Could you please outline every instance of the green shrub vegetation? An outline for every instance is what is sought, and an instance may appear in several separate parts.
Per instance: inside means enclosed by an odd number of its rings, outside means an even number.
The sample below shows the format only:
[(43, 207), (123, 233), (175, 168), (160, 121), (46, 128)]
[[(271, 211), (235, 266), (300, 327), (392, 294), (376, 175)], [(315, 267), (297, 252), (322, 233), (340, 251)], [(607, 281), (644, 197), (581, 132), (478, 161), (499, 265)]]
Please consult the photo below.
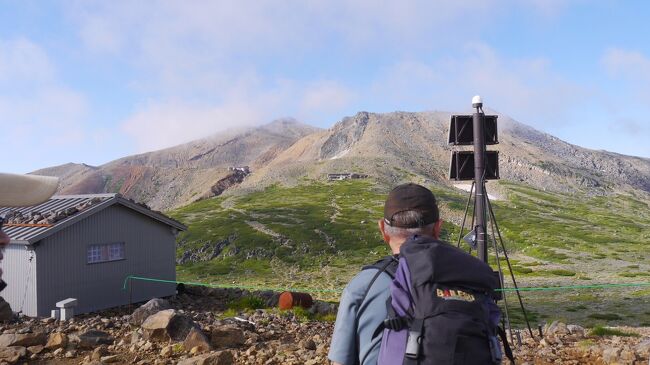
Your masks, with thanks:
[(601, 326), (594, 326), (590, 332), (590, 336), (597, 336), (601, 337), (606, 336), (613, 336), (634, 337), (640, 337), (640, 335), (636, 333), (630, 332), (621, 331), (619, 330)]
[(265, 308), (266, 304), (264, 300), (258, 297), (252, 296), (245, 296), (233, 301), (228, 304), (228, 309), (238, 312), (243, 311), (261, 309)]
[(577, 305), (575, 306), (570, 306), (566, 308), (566, 311), (573, 312), (583, 311), (587, 309), (587, 307), (583, 305)]
[(619, 276), (624, 277), (628, 277), (630, 278), (642, 276), (650, 276), (650, 273), (646, 272), (631, 272), (627, 271), (625, 272), (619, 273)]
[(595, 319), (602, 320), (614, 321), (615, 320), (621, 320), (622, 318), (619, 314), (613, 313), (593, 313), (588, 315), (588, 317)]
[[(650, 288), (645, 288), (647, 289), (643, 289), (635, 291), (632, 294), (631, 292), (631, 296), (636, 297), (650, 297)], [(650, 312), (645, 312), (645, 314), (650, 315)]]
[(292, 317), (296, 319), (301, 322), (319, 321), (320, 322), (334, 322), (336, 319), (336, 314), (332, 313), (324, 314), (317, 314), (313, 313), (308, 309), (300, 307), (294, 307), (293, 309), (285, 310), (273, 309), (273, 312), (280, 314), (281, 316)]
[(555, 269), (548, 271), (552, 274), (558, 276), (574, 276), (577, 274), (574, 272), (569, 270), (561, 269)]
[(515, 266), (512, 266), (512, 270), (516, 273), (521, 274), (528, 274), (533, 272), (533, 269), (532, 269), (528, 267)]
[[(359, 269), (389, 253), (378, 232), (376, 222), (382, 215), (383, 204), (388, 188), (374, 183), (371, 179), (329, 182), (304, 178), (295, 186), (275, 185), (243, 195), (227, 195), (200, 201), (166, 213), (188, 225), (189, 229), (179, 235), (177, 253), (180, 257), (186, 250), (195, 250), (207, 244), (225, 243), (222, 252), (210, 261), (183, 264), (177, 267), (177, 278), (183, 281), (199, 281), (205, 283), (281, 288), (327, 289), (334, 291), (312, 293), (319, 299), (338, 300), (340, 290)], [(569, 194), (541, 191), (516, 183), (501, 181), (495, 182), (506, 199), (492, 202), (506, 248), (511, 255), (512, 269), (521, 286), (577, 285), (593, 279), (594, 283), (645, 279), (650, 259), (646, 253), (646, 245), (650, 240), (650, 207), (646, 196), (614, 193), (604, 196), (595, 196), (580, 192)], [(575, 315), (579, 322), (592, 323), (597, 319), (588, 315), (612, 312), (621, 313), (620, 320), (630, 314), (641, 315), (633, 306), (642, 304), (644, 291), (632, 288), (625, 296), (622, 288), (605, 291), (559, 292), (523, 292), (524, 302), (536, 318), (552, 318), (558, 315)], [(461, 221), (468, 194), (441, 185), (431, 186), (443, 210), (444, 227), (441, 238), (456, 244), (459, 228), (456, 224)], [(507, 293), (510, 309), (517, 307), (518, 302), (513, 293)], [(510, 273), (502, 256), (500, 261), (508, 286)], [(496, 269), (497, 263), (491, 247), (490, 264)], [(255, 304), (241, 304), (241, 310), (247, 310)], [(513, 318), (520, 324), (524, 316), (515, 314)], [(399, 174), (412, 177), (410, 171), (400, 170)], [(633, 299), (622, 302), (623, 296)]]

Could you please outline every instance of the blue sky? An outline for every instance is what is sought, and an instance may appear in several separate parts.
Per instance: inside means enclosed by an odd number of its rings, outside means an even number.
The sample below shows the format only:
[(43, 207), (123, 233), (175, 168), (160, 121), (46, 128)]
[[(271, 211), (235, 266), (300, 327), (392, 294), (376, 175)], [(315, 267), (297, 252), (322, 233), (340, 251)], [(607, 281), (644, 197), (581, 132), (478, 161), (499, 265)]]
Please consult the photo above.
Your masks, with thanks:
[(42, 1), (0, 1), (0, 143), (4, 150), (0, 171), (25, 173), (39, 168), (71, 162), (99, 165), (126, 155), (167, 147), (235, 127), (262, 124), (277, 118), (290, 117), (325, 128), (360, 110), (375, 112), (441, 110), (457, 112), (469, 111), (471, 96), (481, 93), (487, 106), (527, 124), (581, 146), (650, 158), (650, 122), (643, 113), (650, 107), (650, 26), (646, 24), (650, 3), (642, 1), (516, 0), (438, 1)]

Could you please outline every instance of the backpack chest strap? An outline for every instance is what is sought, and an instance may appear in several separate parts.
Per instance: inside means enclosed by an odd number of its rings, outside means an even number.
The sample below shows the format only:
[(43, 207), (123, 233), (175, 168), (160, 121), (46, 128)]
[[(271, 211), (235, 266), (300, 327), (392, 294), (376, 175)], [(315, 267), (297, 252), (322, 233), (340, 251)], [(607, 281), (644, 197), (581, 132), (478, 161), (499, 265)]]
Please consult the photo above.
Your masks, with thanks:
[(399, 331), (409, 326), (408, 319), (404, 317), (398, 316), (392, 306), (392, 300), (390, 296), (389, 296), (386, 301), (387, 318), (383, 322), (379, 324), (373, 333), (372, 338), (375, 338), (381, 334), (384, 329), (391, 329), (389, 330)]
[(406, 347), (405, 352), (405, 357), (408, 359), (416, 359), (419, 357), (422, 340), (422, 332), (424, 324), (424, 319), (417, 318), (412, 320), (410, 325), (408, 334)]

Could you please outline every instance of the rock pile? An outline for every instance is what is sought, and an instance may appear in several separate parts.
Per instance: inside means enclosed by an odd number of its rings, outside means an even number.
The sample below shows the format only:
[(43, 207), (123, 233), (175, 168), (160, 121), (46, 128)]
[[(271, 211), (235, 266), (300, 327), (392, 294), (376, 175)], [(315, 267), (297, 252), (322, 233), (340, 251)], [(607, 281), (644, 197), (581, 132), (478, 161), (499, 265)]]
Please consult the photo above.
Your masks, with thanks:
[[(97, 314), (80, 316), (68, 321), (23, 318), (0, 327), (0, 364), (12, 364), (16, 363), (82, 365), (115, 364), (143, 365), (172, 364), (194, 365), (211, 364), (307, 365), (328, 364), (327, 355), (333, 327), (333, 322), (306, 321), (290, 311), (284, 312), (275, 309), (253, 310), (229, 318), (223, 317), (223, 310), (230, 299), (251, 293), (239, 290), (190, 289), (187, 293), (167, 299), (154, 299), (134, 310), (119, 308)], [(648, 364), (650, 353), (650, 328), (628, 328), (623, 331), (637, 333), (640, 337), (592, 336), (583, 327), (556, 322), (544, 328), (544, 339), (523, 337), (521, 346), (514, 348), (519, 364)], [(335, 311), (335, 307), (317, 302), (319, 310)], [(267, 294), (269, 303), (277, 299), (277, 295)]]
[[(168, 299), (154, 299), (135, 309), (119, 308), (96, 314), (79, 316), (69, 321), (56, 321), (50, 318), (34, 319), (22, 317), (0, 327), (0, 364), (11, 364), (27, 362), (38, 364), (105, 364), (109, 363), (137, 365), (154, 364), (284, 364), (327, 363), (325, 358), (331, 330), (331, 323), (309, 322), (303, 323), (290, 312), (281, 312), (277, 310), (258, 310), (233, 318), (221, 318), (221, 313), (230, 302), (253, 294), (245, 290), (229, 289), (188, 288), (185, 293)], [(269, 306), (277, 305), (278, 292), (255, 292)], [(317, 302), (312, 311), (331, 311), (337, 308), (326, 303)]]
[(590, 331), (578, 325), (569, 325), (556, 321), (543, 328), (544, 337), (533, 339), (526, 335), (523, 336), (523, 345), (514, 351), (521, 364), (535, 365), (548, 364), (590, 364), (647, 365), (650, 357), (650, 328), (616, 328), (626, 336), (596, 336), (590, 335)]
[(54, 210), (46, 212), (32, 211), (26, 214), (15, 210), (11, 210), (6, 214), (5, 218), (8, 224), (52, 224), (74, 215), (95, 205), (102, 201), (101, 199), (96, 197), (72, 207), (62, 210)]

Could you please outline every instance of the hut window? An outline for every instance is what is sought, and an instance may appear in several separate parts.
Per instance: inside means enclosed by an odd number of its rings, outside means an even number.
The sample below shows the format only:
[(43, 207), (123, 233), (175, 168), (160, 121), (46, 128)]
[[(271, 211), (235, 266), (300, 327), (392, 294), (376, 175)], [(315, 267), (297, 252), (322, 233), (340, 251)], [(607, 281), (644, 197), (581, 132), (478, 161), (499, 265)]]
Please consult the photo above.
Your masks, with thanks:
[(93, 245), (88, 246), (87, 255), (87, 263), (91, 264), (96, 263), (120, 260), (124, 260), (125, 256), (124, 242), (120, 242), (116, 243), (112, 243)]

